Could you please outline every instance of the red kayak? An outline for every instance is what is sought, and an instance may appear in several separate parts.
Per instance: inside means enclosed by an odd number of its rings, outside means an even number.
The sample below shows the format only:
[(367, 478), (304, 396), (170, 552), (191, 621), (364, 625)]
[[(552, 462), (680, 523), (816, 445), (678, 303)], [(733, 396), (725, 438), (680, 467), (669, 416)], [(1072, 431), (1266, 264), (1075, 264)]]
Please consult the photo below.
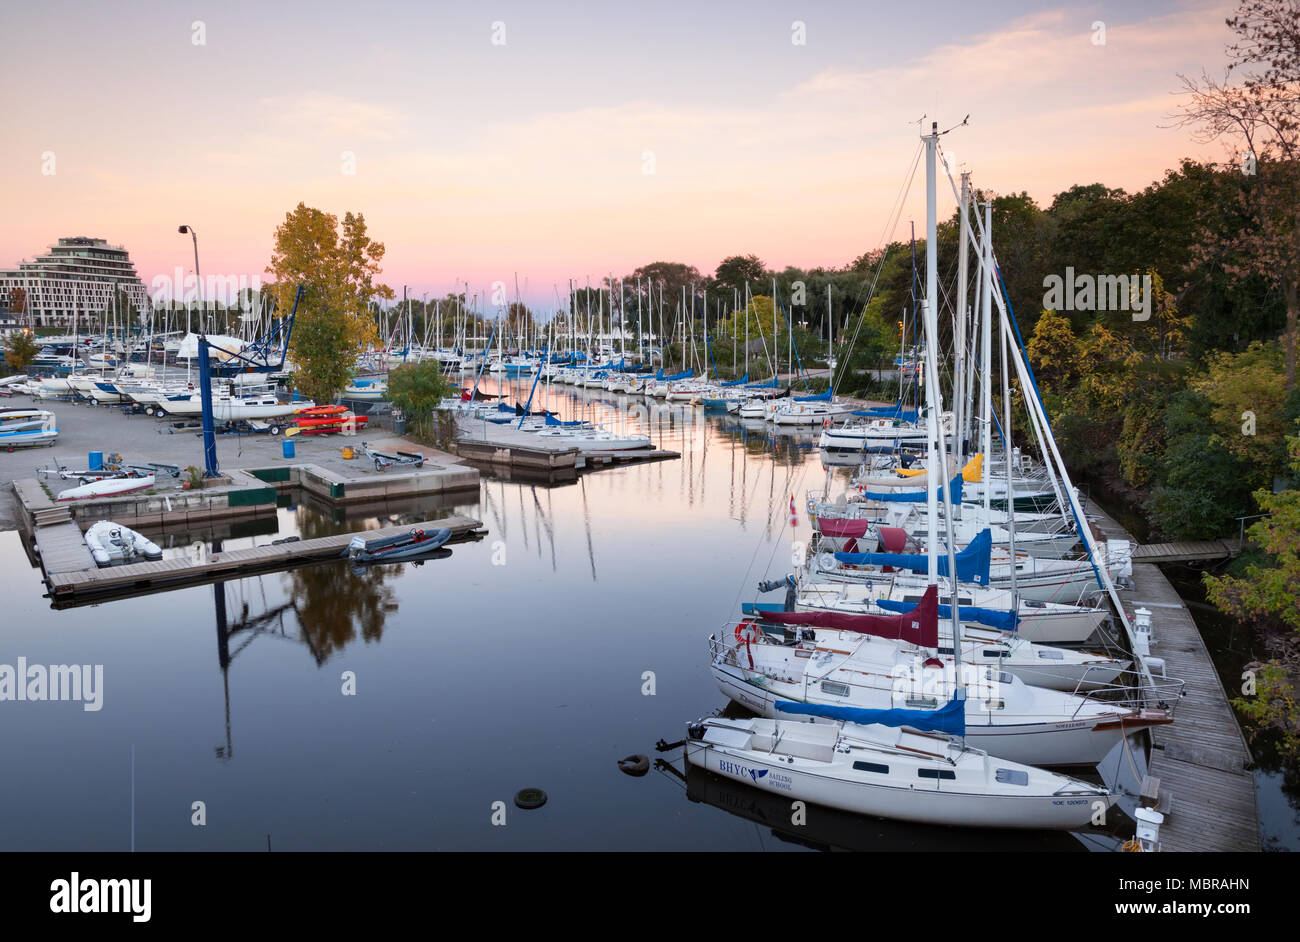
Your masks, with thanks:
[(303, 435), (314, 434), (328, 434), (342, 432), (345, 427), (351, 430), (359, 430), (365, 427), (369, 418), (365, 416), (358, 416), (343, 408), (338, 412), (316, 415), (309, 414), (314, 410), (305, 410), (307, 414), (296, 415), (294, 423)]

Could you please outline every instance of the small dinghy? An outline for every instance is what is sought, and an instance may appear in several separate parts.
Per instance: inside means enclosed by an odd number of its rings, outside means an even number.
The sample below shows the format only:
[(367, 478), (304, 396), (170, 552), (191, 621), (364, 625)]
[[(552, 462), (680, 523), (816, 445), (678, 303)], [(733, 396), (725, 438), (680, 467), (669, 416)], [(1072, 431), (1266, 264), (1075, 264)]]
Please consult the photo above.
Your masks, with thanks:
[(441, 547), (452, 535), (450, 530), (445, 528), (429, 531), (418, 529), (391, 537), (367, 540), (364, 536), (359, 534), (353, 537), (344, 554), (350, 561), (362, 563), (398, 561), (422, 557)]
[(162, 550), (154, 543), (134, 530), (110, 521), (98, 521), (86, 531), (84, 538), (94, 560), (99, 567), (106, 567), (116, 563), (143, 560), (157, 560), (162, 558)]
[(154, 487), (156, 479), (154, 474), (137, 477), (108, 478), (90, 482), (80, 486), (59, 492), (57, 496), (58, 501), (76, 500), (97, 497), (110, 497), (125, 493)]

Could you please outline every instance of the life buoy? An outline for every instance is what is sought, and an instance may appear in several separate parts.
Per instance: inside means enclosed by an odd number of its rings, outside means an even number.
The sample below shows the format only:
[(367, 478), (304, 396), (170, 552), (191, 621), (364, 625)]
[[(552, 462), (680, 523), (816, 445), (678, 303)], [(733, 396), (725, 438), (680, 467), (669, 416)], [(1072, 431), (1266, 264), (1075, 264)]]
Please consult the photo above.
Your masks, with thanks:
[(738, 642), (747, 644), (757, 641), (761, 635), (761, 633), (756, 624), (750, 621), (746, 621), (737, 624), (734, 630), (734, 636)]

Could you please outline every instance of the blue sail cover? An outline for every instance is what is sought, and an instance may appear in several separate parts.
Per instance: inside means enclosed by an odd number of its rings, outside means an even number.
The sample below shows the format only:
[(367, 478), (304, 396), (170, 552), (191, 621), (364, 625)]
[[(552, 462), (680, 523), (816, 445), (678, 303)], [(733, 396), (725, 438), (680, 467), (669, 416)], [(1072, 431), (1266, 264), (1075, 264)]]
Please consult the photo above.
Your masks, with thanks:
[[(928, 499), (924, 489), (910, 492), (864, 492), (862, 496), (864, 500), (869, 500), (881, 502), (924, 502)], [(949, 502), (953, 504), (961, 503), (963, 493), (962, 476), (959, 472), (950, 482)], [(939, 499), (942, 500), (942, 493), (936, 489)]]
[(551, 412), (546, 412), (544, 419), (544, 425), (551, 427), (573, 427), (580, 426), (584, 424), (582, 420), (574, 421), (561, 421), (555, 418)]
[(828, 388), (825, 392), (815, 395), (800, 397), (793, 397), (794, 401), (801, 402), (832, 401), (832, 391)]
[(748, 375), (746, 372), (745, 376), (738, 380), (720, 383), (721, 387), (726, 388), (739, 386), (748, 383)]
[[(985, 528), (965, 548), (955, 554), (958, 581), (969, 582), (984, 586), (989, 586), (992, 541), (990, 529)], [(852, 553), (836, 552), (835, 557), (838, 561), (852, 565), (886, 566), (918, 572), (928, 572), (928, 554), (874, 553)], [(940, 554), (937, 560), (939, 576), (948, 576), (948, 557), (946, 552)]]
[(896, 419), (903, 422), (917, 422), (919, 418), (919, 410), (906, 410), (890, 408), (886, 410), (855, 410), (852, 414), (856, 416), (879, 419)]
[(805, 703), (777, 700), (775, 706), (778, 712), (813, 716), (862, 724), (879, 724), (894, 727), (910, 727), (914, 729), (941, 732), (956, 736), (965, 737), (965, 700), (953, 700), (936, 710), (892, 709), (866, 709), (823, 704)]
[[(963, 622), (975, 623), (1012, 633), (1017, 630), (1019, 618), (1016, 612), (970, 606), (958, 606), (958, 617)], [(876, 601), (877, 606), (886, 610), (903, 614), (911, 612), (919, 603), (880, 599)], [(951, 606), (942, 604), (938, 606), (940, 619), (951, 619)]]
[(757, 383), (749, 384), (744, 388), (751, 389), (774, 389), (779, 387), (778, 378), (774, 376), (771, 380), (763, 383)]

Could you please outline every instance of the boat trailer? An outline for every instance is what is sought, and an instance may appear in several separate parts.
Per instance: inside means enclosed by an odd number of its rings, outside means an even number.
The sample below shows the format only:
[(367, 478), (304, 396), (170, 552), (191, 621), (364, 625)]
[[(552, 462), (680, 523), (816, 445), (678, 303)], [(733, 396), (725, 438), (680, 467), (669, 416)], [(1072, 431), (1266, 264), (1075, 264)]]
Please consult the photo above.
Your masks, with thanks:
[(424, 455), (416, 453), (402, 452), (389, 453), (370, 449), (366, 442), (361, 442), (361, 453), (372, 459), (375, 471), (381, 471), (394, 466), (410, 466), (416, 468), (421, 468), (427, 459)]

